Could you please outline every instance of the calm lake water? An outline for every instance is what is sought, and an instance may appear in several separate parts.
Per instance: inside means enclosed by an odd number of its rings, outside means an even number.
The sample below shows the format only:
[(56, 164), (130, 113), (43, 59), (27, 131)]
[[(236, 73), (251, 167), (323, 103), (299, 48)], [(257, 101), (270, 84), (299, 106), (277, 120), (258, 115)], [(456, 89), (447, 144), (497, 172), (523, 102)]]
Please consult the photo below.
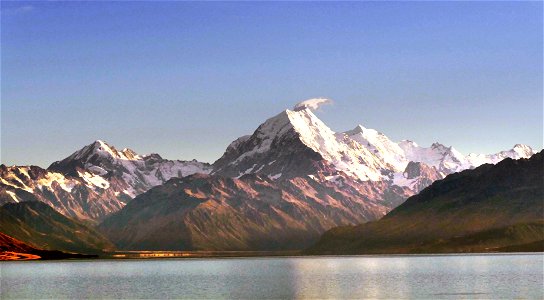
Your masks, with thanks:
[(523, 255), (512, 255), (399, 256), (302, 257), (272, 258), (210, 259), (115, 260), (22, 262), (0, 262), (1, 273), (0, 298), (213, 298), (259, 299), (268, 298), (438, 298), (543, 298), (543, 254)]

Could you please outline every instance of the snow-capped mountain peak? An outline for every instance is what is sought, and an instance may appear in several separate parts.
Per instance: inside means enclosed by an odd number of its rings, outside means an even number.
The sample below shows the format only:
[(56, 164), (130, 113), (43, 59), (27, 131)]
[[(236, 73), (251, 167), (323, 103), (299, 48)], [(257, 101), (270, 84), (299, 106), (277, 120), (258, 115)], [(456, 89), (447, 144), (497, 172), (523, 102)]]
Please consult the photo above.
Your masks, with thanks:
[(486, 162), (497, 162), (498, 158), (513, 157), (517, 158), (530, 156), (533, 150), (523, 145), (516, 145), (514, 149), (489, 156), (466, 157), (453, 147), (436, 142), (427, 147), (422, 147), (410, 140), (404, 140), (398, 143), (392, 141), (384, 134), (376, 130), (360, 125), (351, 130), (341, 133), (334, 132), (313, 113), (311, 105), (297, 105), (295, 110), (285, 110), (261, 124), (252, 135), (239, 138), (230, 144), (222, 157), (214, 163), (214, 174), (235, 177), (258, 173), (275, 179), (314, 174), (321, 172), (329, 173), (342, 172), (359, 180), (404, 182), (404, 172), (410, 162), (419, 162), (437, 171), (438, 176), (444, 176), (451, 173), (474, 167)]
[(159, 154), (140, 155), (127, 147), (120, 151), (102, 140), (97, 140), (72, 154), (63, 160), (53, 163), (48, 170), (83, 179), (89, 186), (102, 189), (110, 188), (111, 182), (115, 182), (120, 192), (132, 197), (152, 187), (163, 183), (173, 177), (180, 177), (198, 173), (209, 173), (212, 167), (207, 164), (194, 161), (165, 160)]
[(392, 141), (385, 135), (377, 130), (365, 128), (364, 126), (359, 125), (352, 130), (345, 132), (348, 136), (370, 150), (374, 154), (382, 158), (384, 162), (393, 166), (395, 171), (403, 171), (408, 163), (408, 162), (404, 156), (404, 152), (400, 146)]
[(404, 151), (405, 157), (408, 161), (421, 162), (425, 163), (426, 165), (433, 166), (440, 172), (444, 174), (460, 171), (465, 165), (465, 159), (463, 155), (453, 147), (448, 147), (440, 143), (436, 142), (429, 147), (422, 147), (411, 141), (405, 140), (398, 144), (400, 148)]
[(124, 148), (121, 152), (122, 155), (128, 160), (133, 160), (142, 158), (137, 154), (137, 153), (132, 150), (128, 148)]
[(91, 144), (93, 149), (94, 149), (93, 153), (95, 153), (109, 157), (113, 157), (114, 159), (131, 160), (138, 160), (142, 159), (142, 156), (138, 155), (136, 152), (129, 148), (125, 148), (120, 151), (115, 148), (115, 147), (110, 145), (104, 141), (98, 140)]
[(473, 153), (469, 154), (466, 158), (468, 163), (471, 167), (476, 167), (483, 164), (488, 163), (495, 164), (504, 159), (508, 157), (514, 159), (524, 158), (528, 158), (533, 155), (537, 153), (534, 149), (527, 145), (521, 144), (515, 144), (512, 149), (503, 151), (493, 154), (477, 154)]
[(513, 147), (512, 151), (516, 153), (521, 157), (528, 157), (533, 155), (536, 154), (536, 151), (529, 146), (527, 145), (521, 144), (517, 144)]
[(139, 160), (143, 158), (132, 150), (127, 148), (120, 151), (114, 147), (102, 140), (97, 140), (92, 143), (86, 146), (81, 149), (76, 151), (67, 158), (71, 160), (79, 160), (84, 161), (105, 159), (110, 161), (119, 159), (126, 160)]
[(294, 111), (287, 110), (286, 113), (292, 127), (298, 134), (303, 143), (318, 153), (325, 156), (324, 159), (331, 159), (335, 156), (334, 152), (337, 152), (338, 142), (334, 132), (318, 118), (312, 113), (310, 109), (307, 108)]
[(83, 219), (99, 219), (122, 208), (127, 201), (155, 186), (160, 185), (174, 177), (181, 177), (191, 175), (195, 173), (208, 173), (212, 170), (209, 164), (199, 162), (195, 160), (189, 161), (170, 160), (162, 159), (159, 154), (140, 155), (127, 147), (120, 151), (100, 139), (71, 154), (63, 160), (55, 162), (47, 169), (32, 166), (10, 167), (0, 166), (0, 205), (4, 201), (12, 201), (17, 202), (37, 199), (53, 206), (60, 212), (67, 215)]
[(408, 148), (419, 147), (419, 145), (415, 142), (414, 141), (405, 139), (406, 140), (402, 140), (397, 144), (403, 149)]
[[(214, 163), (214, 173), (236, 177), (251, 173), (260, 173), (275, 178), (313, 174), (318, 170), (332, 172), (341, 171), (361, 180), (372, 180), (376, 181), (382, 178), (382, 170), (386, 168), (386, 164), (375, 156), (366, 148), (350, 139), (344, 134), (335, 133), (314, 114), (309, 107), (297, 107), (297, 110), (286, 110), (267, 120), (257, 128), (251, 137), (245, 137), (234, 141), (221, 158)], [(296, 160), (297, 152), (299, 156)], [(282, 167), (278, 169), (278, 165)]]

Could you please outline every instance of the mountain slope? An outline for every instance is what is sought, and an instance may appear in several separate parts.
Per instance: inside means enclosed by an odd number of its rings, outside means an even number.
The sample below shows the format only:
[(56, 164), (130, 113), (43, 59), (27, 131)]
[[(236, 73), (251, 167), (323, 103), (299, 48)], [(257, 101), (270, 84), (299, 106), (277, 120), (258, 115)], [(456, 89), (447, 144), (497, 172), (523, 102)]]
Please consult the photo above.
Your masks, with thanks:
[(141, 156), (129, 149), (119, 151), (102, 141), (96, 141), (69, 156), (65, 159), (54, 163), (46, 170), (36, 166), (8, 166), (0, 165), (0, 205), (6, 203), (16, 203), (24, 201), (41, 201), (49, 205), (59, 212), (70, 217), (93, 222), (99, 221), (107, 215), (120, 209), (135, 196), (165, 182), (172, 177), (184, 176), (196, 173), (208, 173), (212, 170), (210, 165), (194, 161), (175, 161), (163, 159), (157, 154), (153, 154)]
[(120, 211), (112, 215), (99, 225), (99, 229), (122, 249), (133, 250), (151, 249), (158, 250), (265, 250), (298, 249), (311, 245), (325, 229), (342, 224), (355, 224), (379, 218), (393, 207), (398, 205), (406, 196), (400, 188), (394, 192), (388, 190), (388, 186), (382, 182), (355, 182), (348, 177), (335, 181), (328, 181), (324, 178), (298, 177), (287, 180), (274, 180), (256, 175), (244, 175), (238, 179), (213, 175), (198, 174), (182, 178), (176, 178), (137, 197)]
[(47, 259), (64, 259), (79, 258), (77, 259), (94, 258), (98, 255), (94, 255), (71, 253), (67, 253), (56, 250), (48, 250), (38, 249), (27, 244), (10, 236), (0, 232), (0, 261), (11, 260), (24, 260)]
[(16, 166), (8, 167), (4, 165), (0, 165), (0, 205), (7, 203), (17, 203), (27, 201), (40, 201), (49, 205), (59, 212), (67, 216), (83, 220), (93, 221), (120, 209), (125, 205), (126, 198), (119, 198), (113, 190), (87, 184), (81, 179), (63, 175), (63, 174), (46, 170), (36, 166)]
[(26, 253), (30, 253), (37, 250), (37, 249), (25, 243), (0, 232), (0, 252), (10, 251), (11, 252)]
[[(325, 233), (320, 240), (309, 252), (316, 253), (397, 253), (434, 251), (443, 252), (463, 250), (468, 251), (483, 251), (495, 248), (534, 242), (544, 239), (542, 221), (544, 217), (544, 152), (540, 152), (529, 159), (512, 160), (508, 158), (495, 165), (484, 165), (477, 168), (450, 175), (444, 179), (437, 181), (417, 195), (410, 198), (379, 221), (356, 226), (335, 228)], [(526, 232), (522, 234), (511, 234), (515, 231)]]
[(18, 203), (8, 203), (0, 207), (0, 228), (1, 232), (17, 239), (34, 247), (49, 250), (58, 250), (71, 252), (88, 253), (96, 253), (106, 249), (110, 250), (115, 247), (106, 238), (96, 231), (74, 220), (68, 218), (59, 213), (44, 203), (39, 201), (30, 201)]
[(404, 171), (407, 165), (408, 161), (405, 156), (404, 150), (396, 143), (392, 141), (384, 134), (373, 129), (368, 129), (361, 125), (359, 125), (352, 130), (344, 132), (346, 135), (357, 142), (377, 156), (382, 157), (384, 162), (394, 167), (393, 171), (398, 172)]

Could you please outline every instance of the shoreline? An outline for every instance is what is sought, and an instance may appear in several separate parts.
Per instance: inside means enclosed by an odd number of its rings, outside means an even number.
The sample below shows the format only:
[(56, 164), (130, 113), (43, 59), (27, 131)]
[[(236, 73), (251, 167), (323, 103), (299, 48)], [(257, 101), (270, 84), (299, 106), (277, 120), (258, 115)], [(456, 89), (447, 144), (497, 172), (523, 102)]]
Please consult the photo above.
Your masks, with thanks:
[(47, 261), (60, 260), (64, 261), (73, 260), (79, 261), (84, 260), (154, 260), (177, 259), (229, 259), (252, 258), (308, 258), (331, 257), (415, 257), (438, 256), (474, 256), (503, 255), (540, 255), (544, 254), (542, 251), (536, 252), (475, 252), (453, 253), (423, 253), (373, 254), (305, 254), (301, 251), (213, 251), (214, 253), (207, 251), (198, 252), (178, 251), (124, 251), (104, 254), (93, 255), (81, 254), (70, 254), (65, 257), (41, 257), (38, 255), (30, 253), (6, 252), (0, 252), (0, 262), (7, 261)]

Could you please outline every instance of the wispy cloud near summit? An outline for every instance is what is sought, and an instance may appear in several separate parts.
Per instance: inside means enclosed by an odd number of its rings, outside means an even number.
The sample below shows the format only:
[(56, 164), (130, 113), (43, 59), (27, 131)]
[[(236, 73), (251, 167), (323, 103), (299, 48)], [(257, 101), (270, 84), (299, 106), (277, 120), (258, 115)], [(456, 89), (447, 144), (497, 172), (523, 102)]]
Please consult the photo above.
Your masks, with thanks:
[(332, 104), (334, 102), (330, 99), (326, 98), (311, 98), (313, 99), (308, 99), (298, 103), (293, 108), (295, 111), (303, 109), (308, 108), (311, 110), (317, 110), (320, 106), (328, 104)]

